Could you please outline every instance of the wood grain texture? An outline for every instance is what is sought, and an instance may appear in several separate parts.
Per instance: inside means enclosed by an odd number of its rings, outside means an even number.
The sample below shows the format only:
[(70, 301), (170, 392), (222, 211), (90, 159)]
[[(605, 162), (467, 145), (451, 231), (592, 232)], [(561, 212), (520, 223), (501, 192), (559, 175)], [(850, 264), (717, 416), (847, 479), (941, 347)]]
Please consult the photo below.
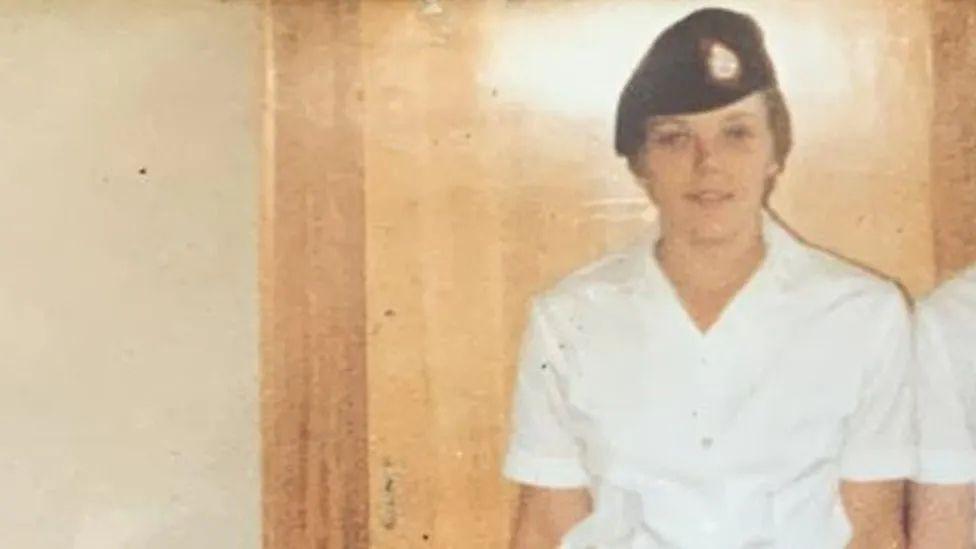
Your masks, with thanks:
[(940, 279), (946, 279), (976, 260), (976, 1), (932, 0), (932, 62), (934, 77), (934, 92), (931, 151), (932, 159), (932, 199), (936, 265)]
[(899, 280), (913, 296), (923, 294), (934, 284), (929, 176), (930, 172), (929, 142), (932, 94), (927, 0), (860, 0), (853, 2), (792, 3), (788, 12), (770, 12), (769, 33), (796, 125), (796, 145), (773, 201), (775, 207), (798, 232), (813, 242)]
[(366, 426), (365, 307), (362, 138), (358, 91), (361, 85), (358, 2), (267, 2), (267, 45), (272, 53), (269, 76), (269, 164), (263, 189), (261, 276), (262, 304), (262, 394), (264, 546), (270, 549), (321, 548), (363, 548), (368, 546), (368, 511)]
[(368, 317), (369, 334), (372, 546), (379, 548), (438, 547), (502, 547), (508, 534), (512, 488), (500, 480), (500, 452), (506, 436), (506, 417), (515, 351), (526, 298), (562, 272), (604, 249), (612, 224), (593, 216), (602, 211), (596, 201), (608, 192), (636, 203), (625, 222), (634, 227), (646, 205), (615, 158), (605, 154), (599, 123), (545, 112), (517, 98), (512, 81), (492, 75), (491, 64), (500, 62), (496, 32), (509, 15), (503, 3), (443, 3), (443, 13), (424, 13), (416, 4), (375, 2), (364, 5), (363, 31), (367, 105), (365, 126)]

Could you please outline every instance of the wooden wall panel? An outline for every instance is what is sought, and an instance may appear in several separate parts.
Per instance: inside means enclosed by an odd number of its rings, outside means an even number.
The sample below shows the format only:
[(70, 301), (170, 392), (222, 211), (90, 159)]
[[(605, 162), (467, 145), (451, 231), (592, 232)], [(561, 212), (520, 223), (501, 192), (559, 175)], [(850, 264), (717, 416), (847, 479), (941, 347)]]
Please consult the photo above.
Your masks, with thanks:
[(940, 279), (945, 279), (976, 260), (976, 2), (953, 0), (932, 0), (932, 62), (934, 73), (934, 111), (932, 123), (932, 200), (936, 263)]
[(913, 296), (926, 292), (934, 282), (933, 252), (929, 190), (930, 165), (929, 150), (932, 91), (927, 0), (859, 0), (855, 2), (811, 2), (782, 5), (782, 12), (770, 12), (768, 27), (771, 45), (783, 69), (783, 84), (796, 121), (796, 148), (773, 204), (799, 233), (823, 246), (900, 280)]
[[(592, 143), (603, 139), (591, 124), (541, 112), (519, 102), (503, 82), (486, 81), (494, 29), (506, 23), (503, 3), (447, 4), (440, 14), (418, 10), (417, 5), (375, 2), (364, 6), (363, 31), (367, 106), (365, 127), (368, 315), (369, 336), (372, 535), (373, 547), (500, 547), (507, 536), (512, 489), (499, 480), (499, 451), (504, 437), (513, 355), (527, 295), (552, 275), (598, 253), (606, 245), (605, 223), (594, 222), (587, 202), (602, 191), (590, 187), (621, 166)], [(640, 193), (621, 184), (623, 192), (633, 200)]]
[(261, 274), (262, 310), (262, 427), (264, 455), (264, 547), (279, 549), (368, 547), (368, 501), (367, 478), (363, 174), (360, 108), (361, 77), (358, 37), (360, 3), (352, 1), (276, 2), (266, 4), (267, 46), (270, 50), (268, 164), (263, 191)]
[(422, 14), (416, 4), (370, 3), (364, 12), (363, 42), (366, 65), (367, 260), (370, 385), (370, 405), (381, 411), (370, 416), (373, 547), (436, 547), (491, 546), (491, 541), (477, 542), (498, 527), (492, 520), (505, 512), (502, 485), (483, 481), (496, 439), (489, 430), (496, 426), (504, 388), (502, 379), (484, 376), (484, 364), (500, 363), (503, 349), (496, 345), (501, 333), (501, 264), (498, 260), (498, 197), (491, 182), (494, 152), (483, 147), (496, 142), (488, 137), (475, 73), (486, 6), (472, 4), (439, 17)]

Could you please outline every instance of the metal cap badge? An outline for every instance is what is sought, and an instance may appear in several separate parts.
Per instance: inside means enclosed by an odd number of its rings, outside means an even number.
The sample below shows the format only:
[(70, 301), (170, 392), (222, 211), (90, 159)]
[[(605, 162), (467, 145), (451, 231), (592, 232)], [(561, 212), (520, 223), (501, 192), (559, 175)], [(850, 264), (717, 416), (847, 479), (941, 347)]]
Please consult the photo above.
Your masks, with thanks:
[(711, 41), (707, 48), (707, 64), (710, 76), (717, 83), (725, 83), (733, 81), (737, 79), (741, 72), (740, 62), (738, 56), (724, 44), (718, 41)]

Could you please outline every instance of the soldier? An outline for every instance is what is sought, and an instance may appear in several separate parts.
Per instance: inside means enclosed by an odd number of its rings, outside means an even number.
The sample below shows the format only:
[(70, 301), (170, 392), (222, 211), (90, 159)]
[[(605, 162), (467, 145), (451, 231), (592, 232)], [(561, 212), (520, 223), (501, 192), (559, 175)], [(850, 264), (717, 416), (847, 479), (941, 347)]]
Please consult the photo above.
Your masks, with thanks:
[(767, 211), (767, 198), (792, 146), (789, 115), (759, 28), (749, 16), (728, 10), (704, 8), (673, 24), (657, 37), (621, 92), (617, 113), (616, 148), (658, 209), (657, 224), (633, 245), (576, 271), (533, 299), (521, 350), (505, 476), (523, 485), (513, 543), (514, 548), (777, 548), (808, 549), (904, 547), (902, 480), (914, 472), (916, 458), (912, 428), (911, 321), (903, 295), (895, 284), (799, 241)]

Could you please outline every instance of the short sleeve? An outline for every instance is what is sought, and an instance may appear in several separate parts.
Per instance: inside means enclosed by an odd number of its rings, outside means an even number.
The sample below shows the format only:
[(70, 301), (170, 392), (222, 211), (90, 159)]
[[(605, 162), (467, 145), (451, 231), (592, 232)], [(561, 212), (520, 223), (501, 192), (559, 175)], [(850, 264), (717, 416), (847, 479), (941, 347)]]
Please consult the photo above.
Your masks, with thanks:
[(550, 325), (547, 321), (537, 299), (531, 305), (518, 356), (518, 372), (515, 384), (510, 422), (511, 430), (503, 471), (505, 477), (519, 483), (552, 488), (566, 488), (583, 487), (589, 485), (589, 477), (582, 463), (580, 446), (571, 431), (560, 376), (566, 376), (566, 368)]
[[(912, 358), (912, 323), (906, 302), (897, 289), (892, 288), (890, 301), (879, 307), (876, 318), (881, 329), (866, 341), (868, 352), (856, 408), (848, 419), (840, 466), (840, 478), (856, 481), (866, 481), (908, 478), (914, 474), (917, 464), (915, 441), (914, 414), (915, 397), (911, 374)], [(865, 322), (871, 322), (873, 318), (864, 318)]]
[(918, 447), (919, 468), (914, 480), (921, 483), (938, 484), (968, 483), (976, 479), (976, 453), (968, 426), (966, 401), (971, 385), (967, 376), (954, 365), (936, 312), (923, 306), (917, 313), (915, 321), (915, 373), (917, 401), (915, 418), (919, 434)]

